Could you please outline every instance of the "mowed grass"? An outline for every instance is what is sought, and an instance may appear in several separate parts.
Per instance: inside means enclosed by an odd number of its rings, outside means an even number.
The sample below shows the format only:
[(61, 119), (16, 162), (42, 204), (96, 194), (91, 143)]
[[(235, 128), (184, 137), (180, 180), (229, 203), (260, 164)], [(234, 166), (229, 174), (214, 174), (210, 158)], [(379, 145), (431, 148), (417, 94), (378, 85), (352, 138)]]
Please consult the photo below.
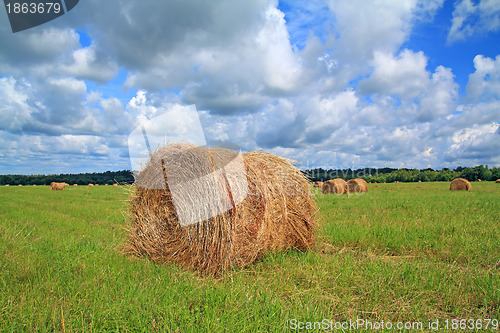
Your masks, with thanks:
[(66, 188), (62, 191), (50, 191), (48, 187), (0, 187), (0, 332), (38, 331), (83, 332), (91, 331), (188, 332), (267, 332), (282, 331), (296, 327), (293, 323), (330, 321), (341, 322), (361, 318), (374, 322), (422, 322), (425, 329), (429, 320), (462, 319), (500, 319), (500, 183), (474, 183), (471, 192), (450, 192), (448, 183), (369, 184), (369, 192), (362, 195), (323, 195), (314, 189), (319, 207), (316, 249), (306, 252), (292, 251), (271, 254), (251, 266), (231, 272), (219, 280), (203, 277), (173, 265), (157, 265), (144, 258), (135, 258), (121, 254), (121, 247), (126, 240), (128, 223), (125, 216), (129, 189), (106, 186)]

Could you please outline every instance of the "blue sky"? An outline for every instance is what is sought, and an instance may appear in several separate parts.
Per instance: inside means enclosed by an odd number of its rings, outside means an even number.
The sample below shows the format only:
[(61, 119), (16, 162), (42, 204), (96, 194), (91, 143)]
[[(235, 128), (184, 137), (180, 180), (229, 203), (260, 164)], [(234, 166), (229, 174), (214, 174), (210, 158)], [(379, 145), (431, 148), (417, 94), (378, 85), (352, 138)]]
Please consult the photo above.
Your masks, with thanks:
[(493, 0), (410, 0), (374, 2), (370, 0), (280, 1), (273, 0), (192, 2), (88, 1), (82, 2), (66, 15), (38, 27), (12, 34), (5, 11), (0, 12), (0, 174), (28, 174), (106, 171), (132, 168), (129, 158), (130, 134), (136, 126), (162, 118), (158, 127), (169, 129), (171, 137), (180, 137), (196, 126), (179, 112), (194, 104), (207, 142), (227, 141), (235, 143), (244, 151), (261, 149), (296, 160), (301, 168), (317, 167), (332, 168), (383, 167), (432, 168), (500, 164), (500, 2)]

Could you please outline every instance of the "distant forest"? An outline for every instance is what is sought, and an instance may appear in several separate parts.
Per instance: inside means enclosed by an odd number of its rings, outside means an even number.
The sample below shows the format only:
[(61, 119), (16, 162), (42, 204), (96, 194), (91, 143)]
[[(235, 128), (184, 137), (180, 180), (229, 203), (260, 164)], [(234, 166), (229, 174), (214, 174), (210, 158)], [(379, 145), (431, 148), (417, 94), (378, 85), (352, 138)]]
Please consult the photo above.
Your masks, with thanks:
[[(479, 165), (474, 167), (458, 167), (453, 170), (445, 168), (441, 170), (425, 169), (420, 170), (416, 169), (373, 168), (355, 169), (324, 169), (320, 168), (303, 171), (308, 178), (312, 181), (324, 181), (336, 178), (342, 178), (346, 180), (357, 178), (362, 178), (369, 182), (388, 183), (397, 181), (404, 182), (417, 182), (450, 181), (459, 177), (472, 181), (482, 180), (487, 181), (494, 181), (500, 178), (500, 168), (494, 167), (490, 169), (488, 166)], [(134, 182), (134, 178), (132, 172), (127, 170), (121, 171), (108, 171), (100, 173), (61, 174), (57, 175), (0, 175), (0, 185), (50, 185), (51, 182), (65, 182), (71, 184), (86, 185), (90, 183), (103, 185), (116, 183), (121, 184), (130, 184)]]
[(336, 178), (342, 178), (345, 180), (356, 178), (362, 178), (369, 182), (388, 183), (397, 181), (402, 182), (417, 182), (450, 181), (456, 178), (464, 178), (470, 181), (484, 180), (485, 181), (492, 181), (500, 179), (500, 168), (494, 167), (490, 169), (488, 166), (479, 165), (474, 167), (458, 167), (453, 170), (446, 168), (439, 170), (434, 170), (430, 168), (421, 170), (415, 169), (405, 169), (383, 168), (377, 169), (373, 168), (355, 169), (331, 169), (327, 170), (320, 168), (308, 170), (304, 171), (309, 178), (313, 181), (324, 181)]
[(75, 184), (82, 185), (86, 185), (90, 183), (103, 185), (106, 184), (112, 184), (116, 183), (121, 184), (130, 184), (134, 182), (133, 174), (127, 170), (121, 171), (108, 171), (101, 173), (90, 173), (70, 174), (48, 175), (0, 175), (0, 185), (50, 185), (51, 182), (65, 182), (71, 185)]

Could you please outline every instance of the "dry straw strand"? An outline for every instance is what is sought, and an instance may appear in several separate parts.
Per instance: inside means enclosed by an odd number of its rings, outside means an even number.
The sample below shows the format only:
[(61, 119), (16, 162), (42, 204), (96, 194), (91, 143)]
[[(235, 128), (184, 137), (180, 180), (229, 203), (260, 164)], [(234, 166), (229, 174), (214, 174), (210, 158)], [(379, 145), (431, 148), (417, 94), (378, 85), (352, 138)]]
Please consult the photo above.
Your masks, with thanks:
[[(309, 189), (309, 182), (300, 171), (287, 160), (271, 154), (259, 152), (250, 152), (242, 155), (248, 188), (247, 196), (238, 204), (234, 204), (232, 196), (241, 189), (227, 187), (228, 181), (233, 175), (233, 170), (226, 170), (219, 187), (215, 191), (227, 191), (232, 204), (230, 209), (218, 215), (191, 225), (181, 226), (177, 214), (170, 189), (176, 182), (176, 177), (164, 177), (165, 168), (163, 160), (170, 167), (177, 165), (191, 165), (197, 167), (196, 174), (214, 171), (233, 152), (220, 148), (204, 148), (186, 144), (171, 144), (155, 151), (137, 179), (137, 188), (132, 193), (130, 204), (130, 217), (132, 221), (125, 252), (140, 256), (145, 255), (157, 263), (174, 262), (207, 275), (218, 276), (228, 269), (247, 266), (267, 253), (291, 248), (308, 249), (315, 243), (314, 233), (315, 225), (314, 214), (318, 211)], [(191, 170), (184, 166), (175, 171), (181, 175), (180, 179), (189, 179)], [(199, 188), (200, 193), (210, 193), (214, 188)], [(160, 159), (163, 167), (149, 168), (155, 160), (158, 167)], [(197, 193), (186, 193), (185, 202)], [(148, 184), (159, 185), (154, 187), (144, 187)], [(193, 212), (194, 222), (198, 213)], [(207, 156), (211, 157), (207, 164)]]

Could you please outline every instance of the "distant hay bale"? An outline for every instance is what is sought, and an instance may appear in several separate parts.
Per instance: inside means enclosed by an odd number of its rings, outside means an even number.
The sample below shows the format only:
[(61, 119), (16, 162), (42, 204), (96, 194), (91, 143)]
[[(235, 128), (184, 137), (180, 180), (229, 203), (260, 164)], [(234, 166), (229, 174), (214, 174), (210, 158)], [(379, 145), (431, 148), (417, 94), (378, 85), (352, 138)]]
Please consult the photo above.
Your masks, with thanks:
[(113, 183), (113, 187), (118, 187), (118, 184), (115, 183), (114, 185)]
[(77, 184), (73, 184), (74, 187), (77, 187), (79, 185)]
[(498, 179), (497, 178), (496, 183), (500, 183), (500, 179)]
[(454, 191), (463, 190), (467, 190), (467, 191), (471, 190), (471, 186), (472, 187), (469, 181), (463, 178), (455, 178), (450, 184), (450, 190)]
[(9, 184), (5, 184), (5, 187), (9, 187), (10, 185)]
[[(218, 276), (228, 269), (247, 266), (267, 253), (291, 248), (308, 249), (314, 244), (315, 215), (317, 207), (309, 191), (309, 180), (286, 159), (268, 153), (251, 152), (240, 155), (228, 149), (199, 147), (188, 144), (171, 144), (156, 151), (136, 178), (137, 187), (132, 193), (130, 208), (131, 225), (125, 252), (140, 256), (148, 256), (153, 262), (162, 263), (171, 261), (207, 275)], [(203, 220), (199, 217), (206, 213), (207, 209), (220, 212)], [(237, 160), (241, 162), (239, 168), (232, 162)], [(197, 199), (203, 201), (201, 205), (195, 204)], [(190, 191), (177, 191), (188, 187)], [(213, 179), (206, 183), (202, 179)], [(219, 199), (210, 201), (214, 196)], [(230, 207), (225, 210), (220, 207)]]
[(321, 188), (323, 184), (323, 182), (319, 181), (317, 181), (313, 183), (313, 186), (317, 188)]
[(419, 180), (417, 181), (420, 183), (423, 181)]
[(95, 186), (99, 186), (100, 185), (96, 183)]
[(480, 182), (483, 180), (479, 179), (476, 181)]
[(336, 179), (325, 181), (321, 188), (323, 194), (343, 194), (348, 192), (347, 182), (344, 180), (340, 178), (336, 178)]
[(364, 180), (360, 178), (355, 178), (357, 179), (352, 179), (347, 182), (348, 193), (368, 192), (368, 185), (365, 180)]
[(22, 184), (18, 184), (19, 187), (22, 187)]
[(88, 186), (89, 187), (94, 187), (94, 184), (89, 183)]
[(38, 185), (34, 184), (31, 186), (35, 187)]
[(50, 185), (50, 189), (53, 190), (63, 190), (66, 186), (70, 186), (66, 183), (64, 183), (52, 182)]

